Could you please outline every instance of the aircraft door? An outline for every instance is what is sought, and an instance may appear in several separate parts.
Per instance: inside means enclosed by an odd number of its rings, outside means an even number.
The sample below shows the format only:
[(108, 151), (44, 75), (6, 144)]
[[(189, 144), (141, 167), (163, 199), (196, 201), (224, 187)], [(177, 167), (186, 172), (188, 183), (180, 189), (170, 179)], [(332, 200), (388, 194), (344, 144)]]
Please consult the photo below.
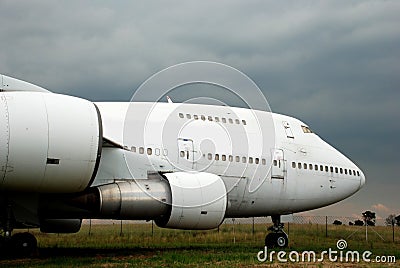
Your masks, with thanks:
[(187, 167), (194, 168), (195, 158), (195, 156), (194, 143), (192, 139), (182, 138), (178, 138), (177, 143), (178, 141), (178, 163)]
[(286, 161), (284, 157), (284, 151), (281, 149), (274, 149), (273, 152), (273, 158), (271, 170), (271, 178), (274, 179), (283, 179), (285, 178), (286, 168)]
[(291, 128), (289, 122), (285, 121), (282, 122), (282, 123), (285, 130), (285, 131), (287, 138), (295, 139), (294, 138), (294, 136)]

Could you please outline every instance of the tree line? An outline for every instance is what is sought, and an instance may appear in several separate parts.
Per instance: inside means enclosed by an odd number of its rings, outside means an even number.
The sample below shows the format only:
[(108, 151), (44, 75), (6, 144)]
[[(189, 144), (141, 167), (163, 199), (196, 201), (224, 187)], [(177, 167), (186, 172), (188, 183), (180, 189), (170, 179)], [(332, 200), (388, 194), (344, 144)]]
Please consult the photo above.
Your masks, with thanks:
[[(369, 211), (369, 210), (362, 213), (362, 220), (359, 219), (352, 222), (350, 220), (349, 225), (352, 226), (364, 226), (368, 225), (369, 226), (375, 226), (376, 222), (376, 216), (375, 212)], [(400, 215), (396, 216), (395, 214), (390, 214), (385, 220), (385, 224), (389, 226), (400, 226)], [(335, 225), (341, 225), (343, 224), (340, 220), (336, 220), (332, 223)]]

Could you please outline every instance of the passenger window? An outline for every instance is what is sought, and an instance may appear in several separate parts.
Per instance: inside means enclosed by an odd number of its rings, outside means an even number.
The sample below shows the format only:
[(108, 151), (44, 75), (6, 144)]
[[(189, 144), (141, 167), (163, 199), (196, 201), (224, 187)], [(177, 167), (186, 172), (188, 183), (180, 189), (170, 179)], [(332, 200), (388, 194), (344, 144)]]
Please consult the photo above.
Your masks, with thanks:
[(315, 165), (314, 168), (317, 172), (318, 170), (318, 165)]
[(144, 154), (144, 148), (143, 147), (139, 147), (139, 152), (140, 154)]
[(233, 124), (233, 121), (230, 117), (229, 119), (229, 123), (232, 124)]
[(219, 154), (215, 154), (215, 160), (219, 160)]
[(222, 161), (226, 161), (226, 155), (222, 155)]
[(136, 147), (134, 146), (132, 146), (131, 149), (132, 152), (136, 153)]
[(338, 167), (335, 167), (335, 173), (338, 173)]
[(307, 169), (307, 164), (305, 162), (303, 165), (304, 169)]
[(238, 156), (234, 157), (236, 158), (236, 162), (240, 162), (240, 157)]
[(247, 161), (246, 157), (242, 157), (242, 163), (246, 163), (246, 159)]
[(253, 158), (251, 157), (249, 157), (249, 163), (252, 164), (253, 162)]
[(312, 170), (313, 170), (313, 165), (311, 164), (309, 164), (309, 169)]
[(344, 169), (345, 174), (347, 175), (347, 169)]
[(148, 155), (152, 155), (152, 148), (147, 148), (147, 153)]
[(266, 161), (263, 157), (262, 161), (262, 165), (266, 165)]
[(219, 117), (215, 117), (215, 122), (219, 122)]
[(292, 162), (292, 168), (296, 168), (296, 163), (294, 162)]
[(343, 174), (343, 168), (340, 168), (340, 174)]
[(243, 125), (244, 125), (248, 124), (246, 122), (246, 120), (242, 120)]
[(239, 119), (235, 119), (235, 123), (237, 124), (241, 124), (240, 123)]
[(185, 157), (185, 152), (184, 151), (180, 151), (180, 157)]
[(198, 115), (193, 115), (194, 119), (197, 120), (198, 120)]
[(160, 150), (161, 149), (157, 148), (155, 150), (155, 155), (158, 156), (160, 155)]
[(323, 171), (323, 165), (320, 165), (320, 171)]
[(255, 164), (259, 164), (259, 158), (255, 158)]
[(229, 155), (229, 161), (232, 162), (233, 162), (233, 156), (231, 155)]
[(190, 114), (186, 114), (187, 119), (191, 119), (191, 115)]
[(210, 121), (214, 121), (213, 120), (212, 116), (208, 116), (208, 120)]
[(185, 118), (184, 117), (183, 113), (179, 113), (179, 117), (181, 118)]
[(273, 165), (276, 166), (277, 166), (277, 160), (273, 160)]
[(357, 176), (360, 176), (360, 172), (358, 170), (357, 172)]
[(208, 159), (211, 160), (212, 160), (212, 154), (210, 153), (208, 153)]
[(201, 115), (201, 118), (204, 122), (205, 120), (205, 116), (203, 115)]
[(168, 150), (166, 149), (163, 150), (163, 155), (166, 156), (168, 155)]
[(334, 173), (333, 172), (333, 167), (330, 167), (330, 172)]
[(226, 123), (226, 118), (222, 118), (222, 122), (225, 123)]
[(328, 172), (329, 171), (328, 166), (325, 166), (325, 171)]
[(298, 169), (301, 169), (302, 167), (301, 163), (298, 163)]

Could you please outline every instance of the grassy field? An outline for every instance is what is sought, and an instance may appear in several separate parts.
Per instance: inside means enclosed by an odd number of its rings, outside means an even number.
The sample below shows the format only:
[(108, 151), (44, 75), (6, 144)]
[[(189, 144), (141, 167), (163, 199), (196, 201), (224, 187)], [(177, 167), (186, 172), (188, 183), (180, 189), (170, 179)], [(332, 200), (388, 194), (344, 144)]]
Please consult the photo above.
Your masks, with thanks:
[(357, 250), (361, 252), (368, 250), (373, 253), (371, 259), (375, 256), (395, 256), (398, 264), (360, 263), (331, 263), (327, 258), (321, 263), (281, 263), (277, 261), (260, 263), (257, 259), (257, 253), (263, 249), (263, 243), (266, 232), (265, 225), (257, 224), (253, 228), (251, 224), (223, 224), (218, 230), (204, 231), (188, 231), (161, 229), (150, 224), (123, 224), (121, 234), (121, 226), (117, 224), (112, 225), (92, 225), (90, 231), (88, 225), (84, 225), (79, 233), (66, 235), (62, 234), (43, 234), (35, 230), (30, 230), (38, 237), (39, 249), (36, 257), (18, 259), (3, 257), (0, 261), (0, 267), (132, 267), (136, 266), (143, 267), (205, 267), (252, 267), (257, 266), (280, 267), (398, 267), (400, 263), (400, 228), (396, 229), (397, 241), (392, 243), (392, 229), (388, 227), (370, 227), (367, 242), (365, 236), (365, 227), (347, 226), (328, 226), (328, 236), (327, 238), (325, 225), (305, 224), (289, 224), (290, 245), (286, 252), (295, 250), (300, 252), (312, 250), (319, 253), (330, 248), (337, 250), (336, 245), (337, 239), (345, 239), (348, 246), (345, 250)]

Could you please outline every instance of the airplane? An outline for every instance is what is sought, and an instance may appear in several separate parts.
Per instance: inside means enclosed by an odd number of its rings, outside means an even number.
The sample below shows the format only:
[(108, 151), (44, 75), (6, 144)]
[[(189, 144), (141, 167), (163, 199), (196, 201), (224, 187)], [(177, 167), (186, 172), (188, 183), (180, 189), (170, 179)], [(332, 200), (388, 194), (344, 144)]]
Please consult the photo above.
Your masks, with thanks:
[(71, 96), (52, 93), (44, 88), (1, 74), (0, 95), (0, 222), (3, 231), (0, 245), (10, 251), (29, 255), (37, 249), (37, 240), (30, 232), (11, 234), (15, 229), (38, 228), (45, 233), (74, 233), (80, 230), (83, 219), (153, 220), (159, 227), (179, 229), (202, 230), (217, 228), (226, 218), (271, 217), (273, 223), (264, 241), (268, 247), (286, 247), (289, 241), (281, 220), (281, 216), (323, 207), (340, 201), (359, 191), (365, 183), (364, 173), (352, 161), (322, 139), (305, 123), (293, 117), (265, 111), (234, 107), (188, 103), (162, 102), (94, 102)]

